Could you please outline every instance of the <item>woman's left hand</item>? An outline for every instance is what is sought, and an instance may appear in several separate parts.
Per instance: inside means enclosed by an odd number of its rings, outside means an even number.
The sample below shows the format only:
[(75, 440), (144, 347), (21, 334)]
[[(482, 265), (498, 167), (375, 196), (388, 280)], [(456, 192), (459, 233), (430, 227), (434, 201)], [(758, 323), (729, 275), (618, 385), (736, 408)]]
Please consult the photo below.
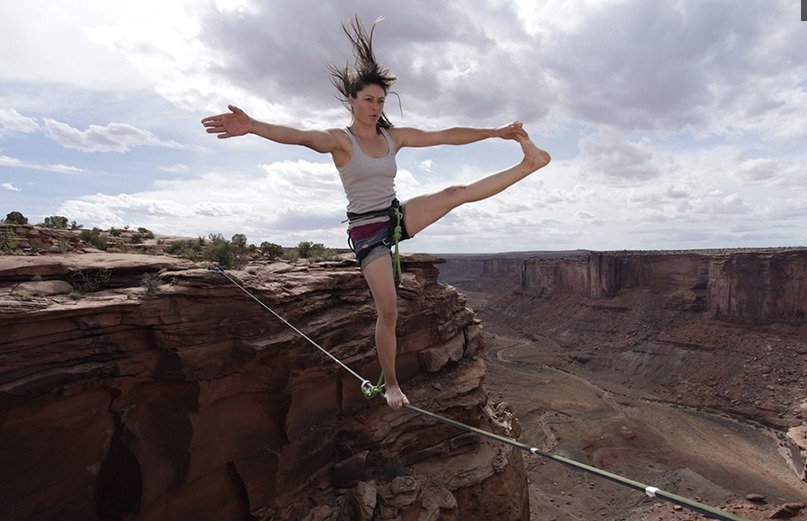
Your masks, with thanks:
[(503, 139), (509, 139), (516, 140), (520, 137), (528, 138), (529, 137), (527, 133), (523, 128), (523, 125), (521, 121), (515, 121), (510, 124), (496, 129), (497, 136)]

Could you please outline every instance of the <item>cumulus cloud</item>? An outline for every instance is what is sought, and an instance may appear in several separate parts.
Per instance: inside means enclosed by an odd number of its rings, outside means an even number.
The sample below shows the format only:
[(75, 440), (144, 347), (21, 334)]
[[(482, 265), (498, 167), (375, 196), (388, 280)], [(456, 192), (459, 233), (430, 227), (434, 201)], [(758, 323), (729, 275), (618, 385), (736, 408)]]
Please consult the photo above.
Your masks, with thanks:
[(18, 159), (2, 155), (0, 155), (0, 166), (17, 166), (21, 165), (21, 161)]
[(105, 126), (91, 125), (85, 130), (80, 130), (62, 122), (45, 117), (43, 133), (47, 136), (66, 148), (76, 149), (87, 152), (113, 152), (124, 153), (137, 146), (158, 146), (179, 147), (176, 143), (162, 141), (149, 131), (137, 128), (131, 125), (123, 123), (111, 123)]
[(660, 177), (665, 167), (659, 155), (649, 144), (642, 142), (631, 142), (623, 135), (615, 131), (601, 130), (580, 139), (580, 148), (587, 160), (584, 174), (604, 177), (610, 181), (625, 183), (631, 183), (648, 181)]
[[(807, 186), (803, 143), (807, 138), (807, 54), (807, 37), (788, 0), (747, 0), (740, 9), (730, 0), (703, 2), (647, 2), (640, 0), (592, 0), (539, 2), (516, 0), (454, 2), (366, 0), (357, 7), (311, 0), (269, 3), (250, 0), (143, 0), (137, 4), (32, 0), (11, 6), (0, 27), (18, 47), (0, 50), (0, 63), (8, 64), (10, 84), (0, 84), (0, 122), (0, 164), (11, 186), (36, 186), (38, 170), (81, 175), (67, 203), (91, 223), (132, 224), (205, 236), (207, 232), (240, 233), (293, 244), (294, 240), (341, 241), (345, 201), (336, 171), (328, 159), (250, 137), (219, 143), (204, 136), (197, 119), (236, 102), (258, 119), (304, 128), (343, 126), (350, 120), (328, 81), (327, 64), (343, 65), (351, 58), (349, 44), (338, 24), (356, 14), (369, 25), (381, 14), (387, 18), (376, 27), (375, 51), (399, 78), (385, 110), (396, 125), (430, 129), (456, 125), (493, 127), (518, 118), (554, 159), (547, 169), (490, 200), (459, 208), (407, 246), (425, 251), (531, 249), (550, 246), (617, 247), (694, 244), (712, 239), (765, 242), (765, 230), (780, 231), (803, 217), (805, 204), (793, 194)], [(403, 199), (469, 181), (501, 168), (515, 159), (492, 141), (460, 148), (448, 147), (399, 154), (398, 196)], [(121, 184), (82, 185), (83, 178), (100, 171)], [(139, 150), (137, 169), (117, 155)], [(17, 48), (27, 49), (31, 64), (25, 64)], [(130, 100), (148, 99), (147, 109)], [(181, 146), (170, 139), (203, 146)], [(118, 154), (82, 154), (100, 150)], [(89, 195), (98, 190), (121, 193)]]
[(13, 185), (13, 184), (5, 182), (1, 183), (0, 182), (0, 187), (2, 190), (14, 192), (20, 192), (21, 190)]
[(0, 137), (11, 134), (18, 133), (31, 133), (39, 130), (39, 125), (34, 119), (24, 116), (14, 109), (8, 108), (0, 108)]

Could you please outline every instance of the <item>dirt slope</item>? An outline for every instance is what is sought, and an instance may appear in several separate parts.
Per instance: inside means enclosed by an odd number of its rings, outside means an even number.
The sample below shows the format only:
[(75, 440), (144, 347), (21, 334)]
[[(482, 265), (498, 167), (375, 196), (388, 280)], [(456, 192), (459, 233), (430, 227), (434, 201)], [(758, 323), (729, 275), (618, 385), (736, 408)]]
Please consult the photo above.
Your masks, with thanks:
[[(651, 295), (633, 295), (592, 304), (572, 300), (551, 302), (521, 295), (463, 290), (486, 328), (488, 372), (487, 383), (493, 401), (507, 401), (520, 419), (525, 443), (736, 514), (751, 520), (775, 518), (807, 521), (807, 487), (783, 455), (788, 453), (781, 424), (795, 421), (800, 401), (798, 375), (803, 373), (798, 365), (805, 353), (803, 326), (781, 327), (775, 330), (742, 330), (682, 313), (659, 310)], [(693, 520), (705, 517), (601, 478), (533, 455), (527, 460), (531, 501), (531, 520)], [(683, 349), (674, 367), (657, 367), (643, 358), (661, 358), (653, 354), (654, 342), (669, 352), (669, 346), (688, 343), (708, 347), (711, 354), (721, 347), (726, 350), (693, 364), (690, 350)], [(709, 387), (710, 380), (724, 382), (734, 381), (721, 373), (726, 357), (752, 359), (756, 356), (758, 364), (750, 363), (744, 385)], [(772, 343), (793, 343), (790, 350), (768, 350)], [(770, 397), (770, 389), (787, 388), (786, 396)], [(749, 501), (747, 497), (765, 498), (762, 502)], [(730, 415), (718, 412), (720, 403)]]

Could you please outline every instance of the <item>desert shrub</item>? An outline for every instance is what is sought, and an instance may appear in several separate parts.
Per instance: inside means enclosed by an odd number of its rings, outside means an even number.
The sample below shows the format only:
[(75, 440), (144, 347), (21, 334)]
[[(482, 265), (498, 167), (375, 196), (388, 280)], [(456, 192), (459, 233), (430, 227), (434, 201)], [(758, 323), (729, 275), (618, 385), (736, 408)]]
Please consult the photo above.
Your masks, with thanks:
[(298, 244), (297, 249), (298, 254), (300, 258), (308, 258), (312, 256), (312, 251), (314, 248), (314, 244), (309, 241), (303, 241)]
[(153, 239), (154, 237), (154, 233), (146, 228), (142, 227), (138, 227), (137, 231), (143, 238), (148, 239)]
[(15, 234), (13, 230), (7, 228), (0, 231), (0, 251), (5, 254), (10, 254), (15, 252), (18, 248), (18, 242)]
[(12, 224), (18, 224), (23, 225), (28, 224), (28, 220), (21, 212), (17, 211), (13, 211), (8, 213), (4, 221), (5, 223)]
[(225, 239), (219, 234), (210, 234), (210, 243), (206, 245), (203, 251), (203, 255), (205, 259), (222, 267), (226, 268), (239, 267), (243, 265), (245, 260), (239, 253), (233, 243)]
[(106, 250), (107, 246), (107, 242), (105, 237), (101, 233), (100, 229), (95, 227), (91, 230), (82, 230), (79, 235), (80, 239), (86, 243), (100, 250)]
[(109, 229), (109, 234), (113, 237), (120, 237), (122, 233), (122, 230), (113, 227)]
[(262, 255), (269, 257), (270, 260), (273, 260), (283, 255), (284, 251), (283, 247), (277, 244), (265, 241), (260, 244), (260, 251)]
[(71, 244), (69, 238), (63, 236), (59, 236), (61, 237), (58, 237), (58, 247), (60, 252), (63, 253), (69, 250), (71, 246)]
[(173, 242), (166, 247), (164, 251), (167, 254), (189, 259), (194, 260), (199, 260), (203, 258), (204, 243), (204, 239), (199, 240), (195, 240), (179, 241)]
[(296, 262), (300, 257), (298, 250), (295, 248), (291, 248), (283, 250), (282, 258), (288, 261), (292, 262)]
[(68, 221), (67, 217), (61, 216), (52, 216), (44, 218), (43, 226), (47, 228), (58, 229), (67, 229), (68, 225)]
[(130, 243), (133, 244), (141, 244), (143, 241), (143, 235), (139, 233), (135, 233), (131, 235), (130, 239)]
[(314, 243), (307, 241), (303, 241), (298, 244), (297, 248), (298, 254), (300, 258), (308, 258), (316, 260), (325, 260), (334, 258), (335, 254), (333, 251), (327, 248), (321, 243)]
[(77, 280), (77, 284), (74, 285), (74, 288), (84, 292), (92, 292), (97, 291), (105, 286), (111, 277), (112, 271), (106, 268), (102, 268), (94, 272), (81, 270), (73, 270), (73, 278)]
[(160, 284), (160, 279), (158, 275), (153, 273), (147, 273), (143, 275), (141, 281), (141, 285), (144, 287), (146, 295), (151, 297), (155, 295)]
[(29, 245), (31, 253), (38, 253), (44, 251), (47, 246), (41, 239), (35, 238), (30, 241)]
[(246, 252), (247, 243), (247, 239), (245, 235), (241, 234), (236, 234), (232, 236), (231, 241), (232, 245), (237, 251), (242, 252)]

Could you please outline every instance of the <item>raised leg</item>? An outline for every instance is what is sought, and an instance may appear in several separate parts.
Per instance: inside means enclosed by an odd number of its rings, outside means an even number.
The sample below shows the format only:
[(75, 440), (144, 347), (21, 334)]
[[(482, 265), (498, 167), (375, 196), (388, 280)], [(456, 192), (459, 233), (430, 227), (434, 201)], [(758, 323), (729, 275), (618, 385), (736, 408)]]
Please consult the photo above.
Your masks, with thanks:
[(470, 184), (453, 186), (432, 194), (419, 196), (408, 200), (404, 206), (407, 234), (413, 236), (438, 220), (455, 208), (466, 203), (482, 200), (495, 195), (549, 163), (550, 157), (548, 153), (540, 149), (528, 138), (518, 138), (525, 156), (520, 163), (508, 169), (482, 178)]
[(401, 390), (397, 380), (396, 369), (397, 340), (396, 335), (397, 311), (397, 295), (394, 280), (391, 258), (385, 255), (375, 259), (363, 268), (363, 272), (374, 300), (377, 316), (375, 339), (377, 354), (385, 382), (385, 397), (389, 406), (395, 409), (399, 409), (405, 404), (409, 404), (409, 400)]

